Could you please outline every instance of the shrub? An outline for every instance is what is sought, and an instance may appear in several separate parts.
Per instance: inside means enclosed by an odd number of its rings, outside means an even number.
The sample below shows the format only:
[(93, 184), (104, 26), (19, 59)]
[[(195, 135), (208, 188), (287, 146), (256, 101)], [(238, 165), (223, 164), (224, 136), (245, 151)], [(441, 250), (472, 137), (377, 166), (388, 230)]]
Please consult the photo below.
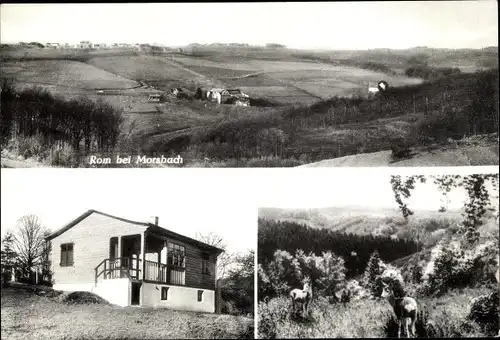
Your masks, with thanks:
[[(460, 337), (465, 334), (465, 331), (460, 324), (450, 322), (445, 325), (437, 325), (429, 321), (429, 312), (422, 310), (417, 313), (417, 319), (415, 325), (415, 337), (421, 338)], [(384, 327), (384, 333), (386, 337), (396, 338), (398, 333), (398, 324), (397, 319), (393, 314), (387, 317)], [(403, 326), (400, 334), (403, 336), (405, 331)]]
[(439, 243), (432, 251), (430, 261), (424, 271), (423, 279), (423, 283), (419, 288), (419, 292), (426, 295), (437, 294), (442, 294), (450, 289), (467, 287), (479, 282), (487, 282), (493, 280), (491, 272), (493, 270), (490, 264), (491, 260), (498, 252), (498, 243), (494, 241), (488, 241), (476, 246), (471, 246), (466, 243), (464, 245), (465, 240), (453, 240), (447, 243), (443, 242)]
[(470, 132), (468, 118), (464, 114), (458, 113), (453, 113), (447, 114), (436, 113), (432, 115), (421, 117), (416, 124), (415, 130), (420, 142), (424, 143), (435, 142), (445, 142), (448, 138), (457, 139), (461, 139)]
[(49, 161), (50, 165), (54, 166), (71, 167), (75, 166), (78, 162), (72, 149), (66, 143), (61, 146), (55, 146), (50, 155)]
[(273, 299), (267, 303), (268, 302), (259, 302), (258, 307), (258, 337), (260, 338), (275, 339), (277, 336), (276, 332), (278, 324), (283, 322), (289, 318), (290, 305), (287, 299), (283, 297)]
[(498, 334), (499, 326), (500, 309), (499, 302), (499, 295), (498, 291), (495, 291), (490, 294), (479, 297), (474, 300), (471, 305), (470, 311), (467, 318), (479, 324), (483, 332), (488, 336), (495, 336)]

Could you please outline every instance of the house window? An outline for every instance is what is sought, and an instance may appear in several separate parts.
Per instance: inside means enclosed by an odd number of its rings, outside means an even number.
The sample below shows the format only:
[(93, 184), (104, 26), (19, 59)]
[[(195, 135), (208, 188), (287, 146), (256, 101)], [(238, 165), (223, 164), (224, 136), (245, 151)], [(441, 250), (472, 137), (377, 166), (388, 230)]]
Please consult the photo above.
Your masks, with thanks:
[(73, 243), (68, 243), (64, 244), (61, 244), (61, 258), (60, 265), (63, 266), (72, 266), (73, 264)]
[(174, 243), (168, 243), (167, 247), (168, 249), (168, 258), (167, 260), (169, 265), (175, 266), (178, 267), (185, 268), (185, 247)]
[(204, 254), (202, 260), (202, 273), (205, 274), (210, 274), (210, 267), (209, 256), (208, 254)]
[(169, 287), (162, 287), (161, 294), (161, 300), (168, 300), (168, 295)]
[(203, 296), (203, 290), (198, 290), (198, 302), (202, 302)]

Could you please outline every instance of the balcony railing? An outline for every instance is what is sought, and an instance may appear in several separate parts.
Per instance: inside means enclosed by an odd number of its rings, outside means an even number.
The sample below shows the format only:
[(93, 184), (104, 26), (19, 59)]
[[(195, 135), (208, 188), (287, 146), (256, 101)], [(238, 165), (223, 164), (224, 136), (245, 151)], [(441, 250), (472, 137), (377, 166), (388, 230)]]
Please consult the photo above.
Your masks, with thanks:
[(103, 276), (103, 279), (130, 278), (135, 279), (141, 279), (140, 274), (142, 272), (141, 268), (141, 264), (142, 260), (133, 258), (121, 257), (120, 258), (108, 259), (103, 260), (95, 269), (95, 283), (97, 283), (99, 277)]
[(169, 284), (181, 285), (185, 285), (185, 268), (171, 266), (152, 261), (145, 260), (145, 275), (143, 279), (157, 282)]
[(142, 260), (123, 257), (119, 258), (103, 260), (95, 269), (95, 283), (97, 284), (99, 277), (105, 279), (128, 278), (142, 280), (142, 279), (166, 284), (185, 285), (185, 268), (181, 267), (168, 265), (148, 260), (144, 261), (144, 276), (142, 276)]

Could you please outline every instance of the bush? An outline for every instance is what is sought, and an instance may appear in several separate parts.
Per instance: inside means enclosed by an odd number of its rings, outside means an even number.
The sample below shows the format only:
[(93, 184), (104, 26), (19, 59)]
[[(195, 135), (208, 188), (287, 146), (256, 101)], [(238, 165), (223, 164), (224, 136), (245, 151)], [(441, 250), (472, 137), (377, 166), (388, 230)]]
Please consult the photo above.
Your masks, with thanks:
[(50, 165), (54, 166), (71, 167), (75, 166), (78, 162), (72, 149), (67, 144), (63, 144), (63, 146), (55, 146), (51, 153), (49, 161)]
[(473, 301), (469, 312), (468, 319), (472, 320), (479, 324), (483, 332), (488, 336), (495, 336), (498, 334), (499, 326), (500, 309), (499, 302), (499, 295), (498, 291), (494, 291), (493, 293), (479, 297)]
[(446, 113), (444, 114), (434, 114), (430, 116), (426, 116), (422, 117), (417, 121), (415, 129), (419, 141), (425, 144), (431, 142), (442, 142), (446, 141), (450, 138), (458, 140), (462, 138), (469, 133), (470, 129), (469, 126), (469, 122), (466, 116), (461, 113)]
[(69, 294), (65, 297), (64, 302), (71, 304), (109, 304), (109, 302), (97, 295), (89, 292), (80, 291), (76, 291)]
[(37, 160), (43, 159), (48, 151), (48, 147), (45, 145), (43, 136), (39, 134), (34, 136), (28, 137), (19, 137), (16, 139), (10, 139), (8, 144), (7, 149), (25, 158), (34, 158)]
[(273, 299), (267, 303), (265, 302), (259, 302), (258, 307), (258, 337), (260, 338), (275, 339), (277, 336), (276, 332), (278, 324), (285, 321), (289, 318), (290, 310), (290, 303), (284, 296), (279, 298)]
[[(449, 318), (447, 324), (437, 325), (429, 321), (429, 312), (422, 310), (417, 313), (417, 319), (415, 325), (415, 336), (418, 338), (435, 338), (458, 337), (464, 337), (469, 331), (466, 323), (457, 322)], [(386, 337), (396, 338), (398, 333), (398, 326), (397, 319), (393, 314), (386, 319), (384, 327), (384, 333)], [(401, 334), (403, 337), (404, 333), (404, 327), (402, 327)]]

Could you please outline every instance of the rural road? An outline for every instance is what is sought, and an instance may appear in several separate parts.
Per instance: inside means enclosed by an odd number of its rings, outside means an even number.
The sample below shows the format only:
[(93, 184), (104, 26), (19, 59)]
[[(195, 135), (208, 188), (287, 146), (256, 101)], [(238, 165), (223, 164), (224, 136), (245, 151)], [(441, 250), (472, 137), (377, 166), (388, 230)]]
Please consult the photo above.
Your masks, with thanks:
[(393, 162), (390, 150), (371, 153), (360, 154), (324, 160), (299, 166), (298, 167), (371, 167), (387, 166), (389, 167), (444, 166), (476, 166), (499, 165), (499, 146), (471, 146), (469, 147), (461, 147), (449, 150), (443, 150), (428, 152), (422, 152), (409, 159)]

